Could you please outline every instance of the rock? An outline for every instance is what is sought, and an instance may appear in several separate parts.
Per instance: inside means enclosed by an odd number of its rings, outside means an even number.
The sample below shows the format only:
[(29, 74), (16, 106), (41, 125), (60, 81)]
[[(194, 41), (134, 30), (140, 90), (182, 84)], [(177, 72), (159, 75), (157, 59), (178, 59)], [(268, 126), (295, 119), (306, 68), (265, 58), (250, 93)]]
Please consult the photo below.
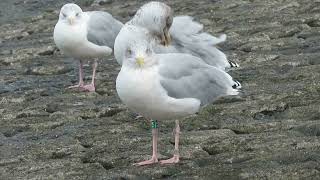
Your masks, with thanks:
[[(4, 50), (0, 52), (0, 55), (12, 55), (13, 54), (13, 50)], [(1, 43), (0, 42), (0, 44), (1, 44)]]
[(29, 34), (28, 32), (23, 32), (17, 36), (15, 37), (19, 40), (20, 40), (30, 35)]
[(299, 132), (308, 136), (320, 136), (320, 122), (316, 121), (315, 122), (311, 122), (306, 124), (301, 125), (293, 129)]
[(57, 149), (56, 151), (52, 152), (51, 156), (50, 158), (54, 159), (58, 159), (65, 158), (65, 157), (70, 155), (72, 152), (69, 151), (71, 150), (67, 148), (63, 148), (61, 149)]
[(40, 2), (37, 0), (25, 0), (24, 3), (25, 4), (34, 4)]
[(21, 118), (32, 117), (36, 117), (49, 116), (49, 113), (48, 113), (44, 111), (30, 110), (25, 110), (27, 111), (23, 111), (17, 114), (16, 118)]
[(101, 5), (110, 4), (114, 1), (112, 0), (94, 0), (93, 5)]
[(224, 139), (218, 138), (211, 138), (202, 145), (203, 150), (207, 152), (210, 155), (216, 155), (218, 154), (231, 152), (238, 151), (250, 151), (251, 149), (247, 146), (246, 141), (247, 140), (238, 139), (234, 137), (230, 138), (222, 138)]
[(70, 71), (71, 71), (71, 69), (66, 67), (67, 66), (61, 65), (52, 65), (48, 66), (49, 65), (45, 66), (41, 66), (31, 67), (31, 69), (27, 69), (26, 73), (28, 74), (35, 75), (55, 75), (64, 74)]
[(10, 164), (20, 163), (21, 161), (21, 159), (15, 158), (7, 160), (0, 160), (0, 167), (3, 166), (12, 165)]
[(54, 54), (54, 52), (58, 49), (55, 47), (50, 46), (45, 50), (40, 51), (42, 52), (38, 52), (38, 55), (41, 56), (50, 56)]
[(22, 132), (27, 131), (30, 127), (29, 125), (25, 124), (20, 124), (22, 125), (18, 125), (10, 127), (6, 126), (6, 128), (3, 132), (3, 135), (6, 137), (12, 137)]
[(288, 104), (281, 102), (279, 103), (281, 104), (275, 105), (266, 105), (269, 107), (263, 107), (263, 109), (256, 113), (255, 113), (253, 117), (256, 119), (263, 119), (268, 118), (272, 116), (274, 116), (279, 113), (281, 113), (288, 109)]
[(109, 170), (113, 168), (114, 168), (114, 166), (112, 162), (109, 162), (105, 160), (101, 159), (102, 160), (98, 160), (98, 163), (102, 165), (104, 168), (104, 169)]
[(97, 117), (111, 117), (124, 110), (125, 110), (125, 109), (117, 107), (109, 107), (105, 108), (101, 111), (98, 113)]

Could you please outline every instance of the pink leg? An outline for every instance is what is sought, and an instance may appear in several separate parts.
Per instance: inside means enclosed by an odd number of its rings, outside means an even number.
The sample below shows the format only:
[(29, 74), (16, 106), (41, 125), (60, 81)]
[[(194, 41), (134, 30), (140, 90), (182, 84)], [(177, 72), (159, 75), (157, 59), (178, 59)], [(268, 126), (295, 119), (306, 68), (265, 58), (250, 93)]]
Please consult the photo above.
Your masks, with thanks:
[(158, 128), (153, 128), (152, 130), (152, 134), (153, 138), (152, 147), (153, 151), (152, 152), (152, 156), (150, 160), (143, 161), (138, 163), (133, 164), (139, 166), (147, 165), (152, 164), (153, 164), (158, 162), (157, 151), (158, 134)]
[(177, 120), (176, 119), (175, 135), (175, 145), (174, 154), (172, 158), (165, 160), (160, 161), (161, 164), (171, 164), (178, 163), (179, 161), (179, 144), (180, 130), (179, 121)]
[(87, 85), (85, 85), (84, 88), (83, 86), (84, 90), (91, 92), (95, 92), (95, 82), (96, 72), (97, 66), (98, 64), (96, 60), (93, 64), (93, 71), (92, 80), (91, 84)]
[(83, 63), (80, 59), (79, 64), (79, 81), (78, 85), (69, 86), (68, 89), (80, 88), (80, 89), (84, 86), (83, 77)]

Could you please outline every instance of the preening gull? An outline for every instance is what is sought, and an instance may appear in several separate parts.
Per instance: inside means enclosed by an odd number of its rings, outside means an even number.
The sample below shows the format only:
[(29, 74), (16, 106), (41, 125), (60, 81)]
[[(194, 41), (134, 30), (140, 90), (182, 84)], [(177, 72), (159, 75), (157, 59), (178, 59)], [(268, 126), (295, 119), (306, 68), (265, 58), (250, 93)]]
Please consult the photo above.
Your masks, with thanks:
[[(117, 77), (116, 84), (117, 93), (122, 101), (132, 110), (152, 121), (153, 151), (151, 159), (137, 163), (137, 165), (143, 165), (152, 164), (158, 162), (157, 151), (158, 130), (157, 129), (157, 120), (178, 119), (198, 112), (201, 107), (213, 101), (222, 96), (235, 95), (239, 94), (238, 90), (241, 86), (239, 82), (233, 80), (231, 76), (224, 71), (220, 69), (205, 63), (199, 58), (189, 54), (175, 53), (158, 54), (154, 53), (150, 43), (142, 40), (132, 44), (126, 49), (121, 70)], [(163, 164), (175, 163), (179, 162), (179, 135), (180, 129), (178, 120), (176, 120), (175, 137), (175, 151), (174, 155), (171, 159), (160, 161)]]
[[(81, 8), (78, 5), (71, 3), (65, 5), (60, 9), (59, 20), (54, 29), (54, 41), (58, 48), (66, 55), (79, 60), (79, 81), (78, 85), (71, 86), (68, 88), (78, 88), (84, 91), (95, 91), (95, 77), (97, 65), (97, 59), (104, 58), (111, 54), (114, 46), (114, 41), (123, 24), (112, 17), (109, 13), (100, 11), (83, 12)], [(83, 78), (83, 60), (94, 60), (93, 67), (92, 83), (88, 85), (84, 85)]]
[(115, 40), (115, 49), (114, 53), (117, 61), (121, 65), (124, 57), (125, 51), (132, 40), (134, 41), (138, 39), (138, 37), (128, 33), (129, 29), (135, 26), (145, 30), (144, 34), (148, 37), (147, 41), (153, 42), (152, 47), (156, 53), (187, 53), (199, 57), (199, 59), (207, 64), (214, 66), (223, 70), (233, 67), (237, 67), (237, 64), (227, 60), (226, 55), (214, 46), (226, 40), (226, 35), (224, 34), (217, 38), (203, 31), (203, 25), (194, 21), (192, 17), (188, 16), (177, 16), (173, 18), (173, 12), (169, 6), (161, 2), (149, 2), (141, 7), (130, 21), (126, 23)]

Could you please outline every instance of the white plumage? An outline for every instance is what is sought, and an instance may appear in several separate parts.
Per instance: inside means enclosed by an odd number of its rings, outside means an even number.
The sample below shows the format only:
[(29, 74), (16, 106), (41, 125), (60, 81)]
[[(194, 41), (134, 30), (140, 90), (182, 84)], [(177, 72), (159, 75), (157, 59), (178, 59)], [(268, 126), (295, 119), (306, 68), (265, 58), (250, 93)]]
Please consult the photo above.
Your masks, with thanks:
[(96, 11), (88, 12), (83, 12), (81, 8), (78, 5), (71, 3), (62, 6), (59, 16), (59, 20), (56, 25), (54, 29), (54, 41), (58, 48), (66, 55), (74, 58), (80, 61), (79, 72), (79, 84), (69, 88), (79, 88), (86, 91), (95, 91), (95, 85), (94, 80), (97, 64), (98, 63), (94, 62), (93, 69), (93, 77), (91, 85), (84, 85), (83, 78), (82, 61), (86, 60), (95, 60), (107, 57), (111, 54), (114, 45), (114, 41), (123, 24), (115, 19), (109, 14), (105, 12)]
[[(224, 71), (220, 69), (202, 62), (202, 60), (189, 54), (175, 53), (155, 54), (152, 49), (152, 44), (142, 39), (134, 43), (130, 44), (125, 53), (121, 69), (116, 81), (116, 86), (117, 92), (121, 100), (132, 110), (149, 119), (160, 120), (165, 120), (181, 118), (195, 113), (199, 111), (200, 107), (212, 102), (222, 96), (235, 95), (239, 94), (238, 90), (241, 86), (238, 82), (234, 81), (231, 76)], [(151, 159), (137, 163), (137, 165), (143, 165), (152, 164), (158, 162), (157, 153), (157, 146), (158, 132), (156, 127), (152, 129), (153, 141), (153, 153)], [(176, 120), (175, 137), (175, 154), (171, 159), (160, 161), (160, 163), (175, 163), (179, 162), (179, 148), (178, 150), (180, 128), (178, 119)], [(129, 34), (136, 37), (141, 35), (134, 33), (140, 28), (132, 28), (133, 32)]]
[[(237, 82), (233, 81), (231, 76), (222, 70), (204, 63), (196, 57), (188, 54), (172, 53), (163, 54), (145, 53), (147, 45), (138, 43), (136, 48), (131, 49), (133, 55), (129, 56), (125, 58), (120, 72), (117, 79), (116, 84), (117, 91), (120, 98), (128, 107), (146, 117), (151, 119), (164, 120), (180, 118), (197, 112), (201, 106), (205, 105), (213, 101), (222, 96), (233, 95), (237, 95), (238, 91)], [(135, 63), (135, 58), (142, 55), (145, 60), (145, 64), (141, 68)]]
[[(137, 12), (133, 19), (124, 25), (115, 41), (115, 56), (118, 63), (122, 64), (125, 52), (129, 45), (141, 40), (141, 37), (145, 37), (145, 39), (152, 44), (152, 47), (156, 53), (184, 53), (191, 54), (200, 58), (199, 60), (223, 70), (224, 70), (237, 65), (228, 61), (226, 55), (214, 46), (225, 41), (227, 36), (224, 34), (217, 38), (203, 31), (203, 25), (194, 21), (192, 17), (188, 16), (179, 16), (172, 18), (172, 12), (170, 7), (160, 2), (150, 2), (141, 7)], [(167, 45), (163, 44), (163, 37), (171, 35), (171, 43)], [(127, 33), (133, 29), (139, 29), (135, 35), (129, 34)]]

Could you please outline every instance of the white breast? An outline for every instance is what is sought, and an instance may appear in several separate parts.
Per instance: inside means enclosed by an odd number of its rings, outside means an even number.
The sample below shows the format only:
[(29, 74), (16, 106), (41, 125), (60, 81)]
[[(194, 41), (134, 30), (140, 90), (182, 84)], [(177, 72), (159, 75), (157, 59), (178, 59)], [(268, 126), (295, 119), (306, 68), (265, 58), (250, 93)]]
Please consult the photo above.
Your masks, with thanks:
[(75, 48), (75, 45), (80, 45), (84, 42), (86, 41), (86, 33), (87, 35), (86, 28), (83, 24), (77, 25), (72, 26), (60, 21), (56, 24), (54, 31), (54, 40), (59, 49), (63, 50), (64, 51), (71, 50)]
[(177, 99), (169, 97), (166, 92), (162, 87), (158, 76), (156, 67), (152, 67), (147, 70), (128, 68), (123, 66), (117, 78), (116, 85), (117, 91), (120, 98), (129, 108), (145, 117), (158, 120), (171, 119), (182, 117), (193, 114), (199, 110), (200, 105), (200, 101), (193, 98)]
[(55, 43), (60, 50), (65, 54), (72, 57), (79, 58), (96, 58), (106, 56), (112, 53), (112, 49), (109, 48), (105, 46), (99, 46), (92, 43), (87, 40), (87, 30), (86, 23), (77, 24), (73, 25), (72, 26), (66, 23), (59, 21), (56, 25), (54, 31), (54, 39)]

